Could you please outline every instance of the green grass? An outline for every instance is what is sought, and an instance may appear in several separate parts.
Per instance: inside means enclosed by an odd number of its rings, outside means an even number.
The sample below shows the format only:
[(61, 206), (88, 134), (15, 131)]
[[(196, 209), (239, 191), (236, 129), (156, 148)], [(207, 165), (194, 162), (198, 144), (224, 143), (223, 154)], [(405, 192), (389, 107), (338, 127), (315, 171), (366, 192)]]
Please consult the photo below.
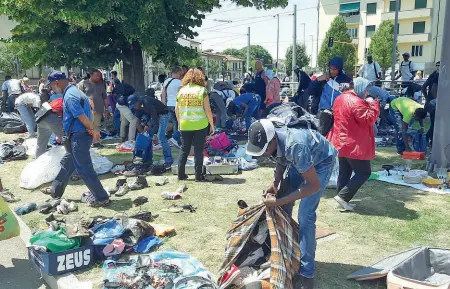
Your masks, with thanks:
[[(420, 245), (443, 247), (450, 247), (450, 196), (423, 193), (411, 188), (397, 186), (377, 181), (368, 181), (355, 197), (355, 202), (358, 206), (355, 213), (341, 213), (335, 210), (334, 190), (327, 190), (319, 206), (317, 226), (334, 230), (338, 235), (335, 240), (319, 243), (317, 250), (317, 288), (328, 289), (348, 288), (353, 289), (362, 288), (367, 289), (386, 288), (384, 280), (369, 282), (346, 281), (346, 276), (364, 266), (368, 266), (382, 258), (405, 249)], [(138, 196), (146, 196), (150, 201), (141, 208), (160, 215), (154, 222), (175, 225), (178, 234), (168, 239), (162, 248), (170, 248), (186, 252), (196, 257), (212, 272), (217, 274), (223, 259), (224, 253), (226, 232), (237, 212), (237, 201), (242, 199), (251, 204), (260, 202), (262, 190), (270, 183), (273, 173), (272, 168), (264, 167), (234, 176), (225, 176), (224, 183), (206, 184), (187, 183), (188, 189), (180, 203), (190, 203), (198, 207), (197, 213), (174, 214), (161, 211), (173, 202), (163, 200), (160, 196), (161, 190), (175, 190), (180, 184), (173, 175), (169, 175), (170, 183), (162, 188), (153, 186), (157, 177), (148, 177), (152, 187), (146, 189), (132, 192), (121, 198), (112, 197), (113, 203), (109, 208), (93, 209), (81, 204), (77, 213), (71, 214), (68, 218), (99, 215), (114, 216), (126, 211), (128, 215), (140, 211), (130, 202)], [(20, 203), (11, 205), (12, 209), (27, 201), (42, 202), (49, 198), (37, 190), (31, 191), (18, 188), (21, 170), (30, 160), (0, 164), (0, 174), (5, 186), (24, 200)], [(401, 163), (393, 148), (383, 149), (378, 151), (372, 167), (374, 171), (379, 170), (384, 163)], [(80, 279), (93, 281), (98, 288), (103, 277), (101, 266), (97, 265), (89, 270), (76, 273)], [(69, 183), (64, 197), (77, 200), (86, 188), (81, 181)], [(116, 163), (131, 159), (131, 155), (117, 152), (112, 146), (99, 151)], [(44, 225), (43, 216), (36, 212), (23, 216), (24, 221), (34, 230)], [(112, 173), (100, 177), (103, 184), (110, 187), (114, 185), (116, 178)], [(422, 167), (424, 162), (416, 162), (414, 167)], [(0, 134), (0, 141), (11, 137)], [(160, 153), (156, 153), (155, 160), (161, 159)]]

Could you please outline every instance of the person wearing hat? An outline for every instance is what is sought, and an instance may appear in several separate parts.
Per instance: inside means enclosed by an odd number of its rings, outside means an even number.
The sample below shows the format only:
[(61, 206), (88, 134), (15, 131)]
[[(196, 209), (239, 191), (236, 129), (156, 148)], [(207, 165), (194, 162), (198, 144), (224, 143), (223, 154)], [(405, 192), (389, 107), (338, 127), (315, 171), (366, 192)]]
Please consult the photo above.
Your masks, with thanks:
[(305, 94), (311, 83), (311, 78), (302, 70), (300, 68), (297, 64), (294, 68), (294, 72), (296, 73), (298, 81), (298, 87), (297, 96), (295, 100), (292, 101), (295, 102), (302, 107), (306, 109), (306, 108), (308, 101), (309, 95)]
[(421, 90), (426, 100), (425, 105), (425, 109), (430, 115), (430, 120), (431, 124), (429, 129), (427, 133), (427, 142), (431, 144), (433, 140), (434, 126), (436, 106), (437, 90), (439, 81), (439, 77), (440, 61), (436, 62), (436, 69), (428, 78), (423, 85)]
[(65, 73), (58, 71), (53, 71), (48, 77), (51, 89), (56, 93), (63, 93), (63, 128), (69, 142), (67, 145), (68, 150), (60, 162), (61, 169), (53, 183), (50, 192), (54, 199), (58, 199), (62, 197), (71, 175), (75, 170), (88, 188), (90, 192), (83, 198), (89, 206), (105, 206), (109, 204), (109, 197), (102, 185), (94, 169), (89, 150), (92, 144), (93, 140), (99, 141), (100, 136), (98, 132), (94, 130), (94, 126), (92, 122), (92, 113), (88, 97), (75, 86), (69, 83)]
[[(406, 52), (402, 54), (404, 60), (400, 63), (399, 68), (399, 73), (397, 77), (396, 76), (396, 80), (400, 78), (402, 81), (407, 82), (413, 80), (416, 73), (416, 69), (414, 67), (414, 63), (409, 60), (411, 55), (407, 52)], [(405, 88), (409, 85), (407, 84), (402, 84), (402, 87)]]
[(368, 96), (371, 86), (371, 82), (365, 78), (359, 77), (354, 80), (354, 86), (353, 90), (348, 90), (342, 93), (335, 101), (333, 107), (334, 124), (327, 138), (339, 152), (339, 175), (337, 183), (337, 188), (338, 194), (334, 198), (339, 205), (341, 211), (354, 211), (354, 205), (348, 204), (363, 184), (367, 181), (371, 174), (371, 162), (375, 157), (375, 149), (374, 126), (378, 118), (380, 110), (380, 102)]
[[(259, 157), (273, 157), (277, 163), (273, 182), (269, 186), (265, 193), (264, 203), (268, 207), (281, 206), (288, 215), (292, 214), (295, 201), (301, 199), (300, 205), (298, 210), (299, 236), (301, 255), (301, 267), (298, 275), (293, 279), (301, 281), (301, 287), (297, 285), (293, 288), (313, 289), (314, 285), (316, 243), (315, 239), (316, 227), (316, 212), (322, 195), (325, 190), (330, 178), (337, 154), (336, 149), (318, 131), (304, 127), (286, 127), (276, 128), (270, 120), (262, 119), (252, 124), (248, 132), (247, 155)], [(286, 171), (288, 176), (283, 179)]]

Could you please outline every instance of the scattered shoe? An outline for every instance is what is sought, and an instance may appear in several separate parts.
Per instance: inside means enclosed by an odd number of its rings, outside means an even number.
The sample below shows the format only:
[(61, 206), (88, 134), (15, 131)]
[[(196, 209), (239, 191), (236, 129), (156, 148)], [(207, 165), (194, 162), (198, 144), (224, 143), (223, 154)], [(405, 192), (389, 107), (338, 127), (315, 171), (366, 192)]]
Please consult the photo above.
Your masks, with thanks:
[(60, 214), (66, 215), (77, 210), (78, 208), (77, 204), (74, 202), (70, 202), (70, 203), (65, 200), (61, 200), (60, 204), (56, 207), (56, 212)]
[(163, 199), (168, 200), (178, 200), (182, 198), (182, 195), (180, 193), (174, 192), (162, 192), (161, 195)]
[(51, 212), (55, 212), (58, 205), (60, 205), (61, 201), (60, 199), (49, 199), (44, 203), (39, 205), (37, 208), (38, 211), (43, 214), (47, 214)]
[(354, 211), (355, 206), (350, 204), (342, 199), (340, 196), (335, 196), (334, 199), (339, 205), (340, 206), (339, 210), (343, 212), (348, 211)]
[(167, 208), (168, 209), (163, 209), (162, 211), (174, 213), (186, 212), (190, 212), (192, 213), (196, 212), (196, 210), (197, 208), (190, 204), (186, 204), (182, 205), (172, 204), (172, 205)]
[(29, 213), (37, 209), (37, 204), (35, 203), (28, 203), (18, 207), (15, 211), (17, 215), (24, 215)]
[(209, 182), (219, 181), (223, 181), (223, 177), (219, 175), (206, 175), (204, 176), (204, 180), (205, 180)]
[(163, 177), (158, 178), (158, 179), (155, 184), (157, 186), (163, 186), (168, 183), (169, 183), (169, 182), (168, 178), (163, 176)]
[(110, 204), (110, 200), (108, 198), (107, 200), (101, 201), (96, 201), (87, 203), (88, 206), (91, 207), (106, 207)]
[(127, 183), (126, 183), (122, 186), (121, 186), (115, 195), (120, 197), (126, 195), (130, 190)]
[(40, 191), (42, 193), (49, 195), (52, 193), (52, 189), (51, 187), (47, 187), (45, 188), (41, 188)]
[(51, 214), (44, 219), (44, 220), (48, 223), (56, 221), (57, 222), (61, 223), (65, 223), (66, 221), (66, 219), (64, 218), (57, 218), (53, 215), (55, 214)]
[(137, 177), (140, 173), (141, 175), (141, 171), (136, 169), (131, 169), (133, 170), (126, 171), (122, 174), (126, 177)]
[(226, 272), (224, 274), (219, 282), (220, 284), (220, 288), (226, 288), (230, 285), (232, 284), (235, 279), (240, 273), (240, 271), (238, 267), (233, 264), (232, 264), (229, 270)]
[(1, 197), (5, 200), (4, 201), (11, 203), (20, 201), (20, 198), (14, 197), (16, 196), (8, 191), (3, 191), (1, 192), (0, 193)]
[(118, 179), (116, 182), (116, 184), (114, 188), (109, 190), (110, 195), (111, 194), (113, 194), (117, 193), (117, 192), (120, 188), (122, 186), (126, 183), (127, 183), (127, 180), (125, 179)]
[(143, 196), (139, 196), (141, 197), (137, 197), (134, 201), (133, 199), (133, 204), (136, 206), (142, 206), (144, 204), (148, 202), (148, 198)]
[(105, 146), (100, 143), (96, 143), (92, 144), (92, 147), (95, 148), (105, 148), (103, 147)]
[(138, 176), (135, 182), (130, 183), (128, 187), (129, 187), (130, 190), (139, 190), (148, 187), (148, 183), (145, 177), (146, 176)]
[(84, 192), (83, 194), (82, 192), (81, 198), (81, 202), (83, 203), (87, 203), (95, 201), (95, 198), (93, 194), (89, 192)]
[(184, 184), (180, 186), (175, 192), (179, 194), (182, 194), (183, 193), (188, 189), (186, 184)]
[(165, 171), (170, 171), (172, 167), (172, 163), (164, 163), (164, 166), (163, 164)]
[(125, 248), (125, 244), (123, 240), (121, 239), (116, 239), (111, 243), (105, 246), (103, 250), (103, 255), (104, 253), (105, 257), (109, 257), (119, 255), (123, 252)]

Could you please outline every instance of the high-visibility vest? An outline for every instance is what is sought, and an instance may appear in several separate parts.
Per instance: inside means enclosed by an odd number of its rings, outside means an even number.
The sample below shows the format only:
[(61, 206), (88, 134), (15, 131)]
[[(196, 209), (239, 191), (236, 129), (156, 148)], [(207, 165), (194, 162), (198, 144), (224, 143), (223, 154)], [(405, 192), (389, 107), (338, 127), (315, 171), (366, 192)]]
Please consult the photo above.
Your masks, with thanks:
[(178, 93), (177, 97), (177, 101), (179, 112), (179, 125), (181, 131), (191, 131), (205, 129), (208, 125), (208, 120), (204, 108), (204, 99), (207, 94), (207, 91), (205, 87), (193, 84), (189, 84), (182, 87)]

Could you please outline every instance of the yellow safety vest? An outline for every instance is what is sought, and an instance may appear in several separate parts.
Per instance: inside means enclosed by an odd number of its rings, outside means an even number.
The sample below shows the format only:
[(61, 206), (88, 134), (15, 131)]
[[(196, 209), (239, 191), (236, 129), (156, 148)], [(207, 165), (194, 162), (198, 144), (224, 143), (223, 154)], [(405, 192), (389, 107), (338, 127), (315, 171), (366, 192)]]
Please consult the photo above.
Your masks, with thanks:
[(177, 96), (177, 102), (179, 111), (180, 131), (191, 131), (205, 129), (208, 125), (208, 120), (204, 108), (204, 99), (207, 94), (207, 91), (205, 87), (193, 84), (188, 84), (180, 89)]

